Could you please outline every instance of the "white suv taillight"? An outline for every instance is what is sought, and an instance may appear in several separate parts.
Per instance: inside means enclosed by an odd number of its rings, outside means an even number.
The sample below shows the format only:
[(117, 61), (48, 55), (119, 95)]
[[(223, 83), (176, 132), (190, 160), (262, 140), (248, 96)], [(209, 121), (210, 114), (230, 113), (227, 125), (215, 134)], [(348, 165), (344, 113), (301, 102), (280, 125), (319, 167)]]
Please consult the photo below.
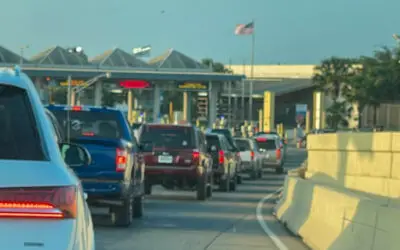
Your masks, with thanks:
[(74, 186), (62, 186), (64, 187), (59, 187), (9, 188), (0, 189), (0, 218), (21, 218), (44, 219), (65, 219), (76, 218), (77, 210), (77, 188)]
[(129, 162), (129, 155), (127, 150), (123, 149), (118, 149), (117, 147), (116, 152), (116, 171), (119, 172), (123, 172), (126, 170), (128, 162)]

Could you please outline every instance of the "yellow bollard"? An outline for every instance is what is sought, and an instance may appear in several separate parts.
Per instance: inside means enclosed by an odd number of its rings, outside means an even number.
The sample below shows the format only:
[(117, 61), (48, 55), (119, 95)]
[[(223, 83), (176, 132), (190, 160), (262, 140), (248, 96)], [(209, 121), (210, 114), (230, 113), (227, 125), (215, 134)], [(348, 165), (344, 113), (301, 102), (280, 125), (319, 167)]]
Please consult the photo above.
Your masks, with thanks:
[(305, 120), (306, 126), (305, 131), (307, 135), (310, 131), (310, 111), (307, 111), (306, 116), (306, 122)]

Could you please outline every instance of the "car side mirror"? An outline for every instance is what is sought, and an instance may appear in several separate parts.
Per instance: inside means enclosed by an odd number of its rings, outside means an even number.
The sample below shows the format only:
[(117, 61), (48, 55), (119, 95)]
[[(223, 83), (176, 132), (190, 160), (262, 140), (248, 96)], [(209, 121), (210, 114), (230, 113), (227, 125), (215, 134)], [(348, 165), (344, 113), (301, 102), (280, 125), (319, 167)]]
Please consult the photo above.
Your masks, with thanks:
[(86, 148), (77, 144), (69, 143), (59, 143), (59, 145), (60, 151), (65, 163), (69, 166), (72, 167), (77, 167), (81, 166), (90, 165), (92, 161), (91, 155), (90, 154)]

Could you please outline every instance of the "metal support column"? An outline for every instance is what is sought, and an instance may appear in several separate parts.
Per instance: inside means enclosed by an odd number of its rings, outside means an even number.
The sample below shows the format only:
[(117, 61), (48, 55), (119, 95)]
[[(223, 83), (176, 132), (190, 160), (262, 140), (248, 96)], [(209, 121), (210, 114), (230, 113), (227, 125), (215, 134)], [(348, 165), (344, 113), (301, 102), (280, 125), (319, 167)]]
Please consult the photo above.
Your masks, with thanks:
[(242, 80), (242, 92), (241, 105), (241, 109), (242, 113), (241, 118), (242, 122), (241, 120), (242, 123), (245, 119), (245, 82), (246, 81)]
[(157, 122), (158, 120), (159, 115), (160, 111), (160, 99), (161, 95), (160, 86), (158, 84), (154, 84), (153, 93), (153, 122)]
[(217, 116), (217, 104), (218, 92), (212, 82), (209, 82), (209, 90), (208, 94), (209, 100), (209, 105), (208, 120), (208, 124), (209, 128), (212, 128)]
[(94, 85), (94, 105), (97, 106), (102, 106), (103, 90), (103, 88), (102, 81), (97, 81)]
[(232, 89), (232, 82), (228, 82), (228, 118), (227, 116), (228, 122), (228, 128), (231, 128), (232, 124), (232, 110), (231, 105)]

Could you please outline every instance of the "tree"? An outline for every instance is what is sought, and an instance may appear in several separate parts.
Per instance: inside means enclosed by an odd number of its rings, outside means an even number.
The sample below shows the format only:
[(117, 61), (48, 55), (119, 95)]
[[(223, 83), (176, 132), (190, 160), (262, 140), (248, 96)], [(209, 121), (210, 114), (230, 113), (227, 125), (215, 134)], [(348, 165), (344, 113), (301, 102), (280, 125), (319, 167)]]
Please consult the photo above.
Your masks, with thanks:
[(358, 62), (354, 59), (344, 58), (332, 57), (322, 61), (320, 65), (314, 68), (316, 72), (313, 77), (312, 80), (317, 89), (325, 93), (333, 99), (333, 105), (327, 109), (327, 117), (328, 123), (331, 127), (336, 128), (340, 125), (345, 125), (346, 122), (349, 115), (348, 104), (343, 98), (343, 89), (347, 89), (349, 85), (349, 80), (355, 73), (355, 63)]
[(213, 72), (223, 73), (232, 74), (233, 72), (232, 70), (225, 67), (225, 65), (219, 62), (216, 62), (209, 58), (204, 58), (206, 59), (202, 59), (201, 62), (202, 64), (210, 68), (212, 68)]
[(382, 102), (396, 100), (399, 98), (400, 70), (399, 60), (400, 56), (399, 49), (391, 50), (387, 48), (383, 48), (382, 50), (375, 52), (374, 57), (362, 57), (360, 60), (361, 67), (356, 70), (354, 75), (349, 78), (348, 86), (343, 90), (343, 94), (348, 102), (357, 102), (360, 115), (365, 107), (369, 106), (373, 107), (373, 125), (377, 126), (377, 110)]
[(342, 89), (348, 82), (349, 77), (354, 74), (354, 63), (357, 61), (353, 59), (332, 57), (322, 61), (320, 65), (314, 68), (317, 73), (315, 73), (312, 79), (313, 83), (317, 86), (318, 89), (328, 94), (333, 100), (335, 103), (340, 98)]

